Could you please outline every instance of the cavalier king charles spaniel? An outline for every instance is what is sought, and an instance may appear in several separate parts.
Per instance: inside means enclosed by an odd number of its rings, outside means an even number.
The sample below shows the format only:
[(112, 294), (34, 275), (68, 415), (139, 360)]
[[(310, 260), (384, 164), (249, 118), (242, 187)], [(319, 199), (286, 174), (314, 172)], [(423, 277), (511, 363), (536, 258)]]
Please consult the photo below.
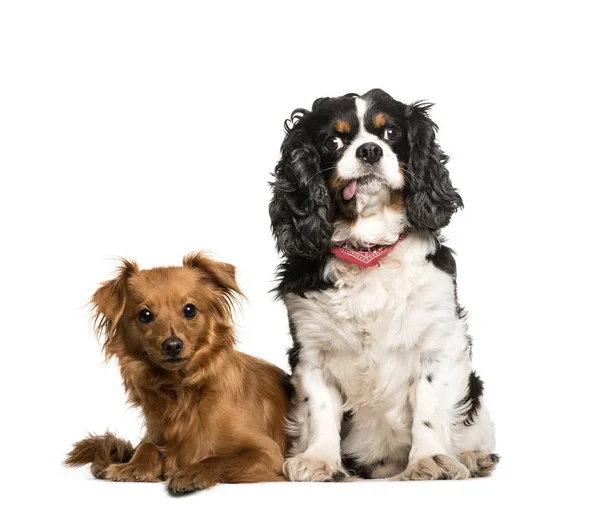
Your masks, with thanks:
[(457, 301), (454, 252), (444, 245), (440, 232), (464, 203), (451, 183), (446, 166), (448, 159), (436, 141), (437, 126), (429, 117), (430, 104), (420, 102), (406, 106), (378, 88), (362, 95), (317, 99), (310, 110), (297, 109), (287, 123), (280, 160), (276, 166), (270, 213), (274, 236), (284, 260), (279, 269), (278, 295), (286, 302), (293, 345), (288, 354), (296, 393), (290, 417), (291, 452), (284, 464), (284, 474), (293, 481), (329, 481), (353, 476), (402, 480), (462, 479), (489, 475), (497, 463), (494, 428), (482, 398), (483, 384), (471, 367), (471, 342), (463, 309)]

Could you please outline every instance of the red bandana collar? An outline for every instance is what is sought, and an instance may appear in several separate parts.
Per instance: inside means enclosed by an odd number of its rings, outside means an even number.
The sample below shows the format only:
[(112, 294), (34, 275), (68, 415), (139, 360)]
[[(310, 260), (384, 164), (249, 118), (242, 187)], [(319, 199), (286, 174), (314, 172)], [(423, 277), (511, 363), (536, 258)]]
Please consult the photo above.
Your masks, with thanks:
[(375, 265), (380, 266), (379, 259), (385, 256), (400, 242), (405, 239), (409, 231), (405, 231), (399, 235), (398, 239), (394, 244), (387, 246), (378, 246), (369, 251), (364, 251), (356, 250), (345, 247), (335, 246), (331, 249), (331, 253), (343, 260), (361, 267), (370, 267)]

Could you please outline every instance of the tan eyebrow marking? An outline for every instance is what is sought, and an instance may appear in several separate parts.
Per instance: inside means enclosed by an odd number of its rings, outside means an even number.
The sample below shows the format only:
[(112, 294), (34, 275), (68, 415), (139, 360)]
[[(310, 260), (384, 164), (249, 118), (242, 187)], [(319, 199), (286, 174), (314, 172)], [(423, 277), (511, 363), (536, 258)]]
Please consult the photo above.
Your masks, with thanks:
[(335, 129), (340, 133), (350, 133), (351, 129), (351, 123), (345, 120), (337, 120), (335, 123)]
[(373, 117), (372, 122), (375, 128), (380, 128), (384, 126), (387, 122), (387, 117), (386, 115), (382, 113), (378, 113)]

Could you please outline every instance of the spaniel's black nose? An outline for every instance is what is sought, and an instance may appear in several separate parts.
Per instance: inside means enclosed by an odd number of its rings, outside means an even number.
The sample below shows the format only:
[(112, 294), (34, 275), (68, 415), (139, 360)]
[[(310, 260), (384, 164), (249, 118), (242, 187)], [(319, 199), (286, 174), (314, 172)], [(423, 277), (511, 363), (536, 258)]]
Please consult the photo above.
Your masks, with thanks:
[(370, 164), (373, 164), (379, 160), (383, 155), (383, 151), (379, 145), (373, 142), (369, 142), (361, 145), (356, 151), (356, 157), (364, 160)]
[(183, 347), (183, 341), (178, 338), (171, 337), (163, 341), (162, 345), (162, 349), (164, 353), (168, 356), (173, 358), (178, 356), (181, 351)]

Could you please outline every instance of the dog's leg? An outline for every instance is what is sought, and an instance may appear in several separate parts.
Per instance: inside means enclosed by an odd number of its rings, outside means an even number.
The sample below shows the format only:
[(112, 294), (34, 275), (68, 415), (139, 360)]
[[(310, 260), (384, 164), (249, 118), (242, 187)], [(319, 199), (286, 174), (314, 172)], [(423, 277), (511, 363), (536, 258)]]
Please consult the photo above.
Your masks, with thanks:
[(412, 432), (412, 445), (406, 470), (393, 479), (407, 480), (467, 479), (470, 475), (469, 469), (457, 459), (453, 444), (453, 438), (456, 432), (456, 423), (462, 420), (460, 404), (468, 387), (470, 368), (466, 340), (461, 330), (451, 328), (439, 330), (432, 329), (425, 334), (419, 347), (421, 354), (421, 375), (417, 383), (414, 406)]
[(128, 463), (120, 464), (113, 464), (109, 466), (100, 474), (100, 478), (116, 481), (139, 482), (156, 482), (162, 479), (163, 471), (163, 460), (160, 452), (156, 445), (148, 442), (144, 442), (137, 447), (134, 455)]
[(284, 473), (291, 481), (326, 481), (343, 479), (345, 475), (341, 461), (340, 448), (340, 432), (342, 416), (342, 398), (339, 391), (325, 381), (321, 370), (312, 365), (306, 364), (299, 364), (294, 372), (293, 381), (296, 388), (298, 401), (296, 414), (301, 413), (303, 417), (302, 431), (298, 432), (302, 439), (302, 445), (293, 447), (295, 454), (284, 462)]
[(90, 436), (76, 443), (65, 461), (66, 465), (76, 467), (91, 463), (91, 472), (96, 478), (100, 478), (103, 471), (111, 464), (128, 462), (132, 457), (134, 453), (134, 449), (130, 442), (116, 437), (113, 433), (108, 432), (103, 435)]
[(482, 477), (489, 476), (495, 468), (500, 459), (498, 455), (494, 453), (495, 447), (495, 435), (494, 426), (484, 402), (480, 399), (480, 407), (471, 419), (460, 424), (457, 431), (453, 442), (454, 446), (454, 451), (459, 454), (458, 458), (469, 470), (472, 477)]
[(253, 447), (248, 448), (235, 455), (208, 458), (201, 462), (182, 469), (173, 473), (168, 481), (168, 491), (174, 495), (179, 495), (202, 490), (212, 487), (218, 483), (249, 483), (286, 481), (282, 474), (283, 455), (277, 443), (268, 437), (253, 440)]

